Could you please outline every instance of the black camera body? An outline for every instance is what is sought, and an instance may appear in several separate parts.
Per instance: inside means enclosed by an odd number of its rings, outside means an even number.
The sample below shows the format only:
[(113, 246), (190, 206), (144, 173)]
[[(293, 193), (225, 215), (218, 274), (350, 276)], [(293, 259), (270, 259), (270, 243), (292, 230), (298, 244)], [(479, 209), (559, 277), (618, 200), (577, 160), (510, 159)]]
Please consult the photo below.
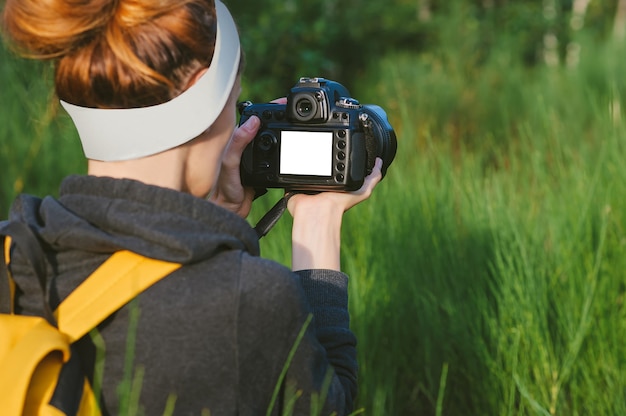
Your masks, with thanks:
[(253, 115), (259, 117), (261, 124), (257, 135), (243, 152), (241, 163), (241, 177), (243, 185), (258, 189), (273, 188), (302, 191), (354, 191), (361, 187), (365, 178), (372, 170), (377, 156), (383, 159), (383, 177), (395, 156), (397, 146), (395, 133), (381, 107), (373, 105), (362, 105), (350, 95), (347, 89), (339, 83), (321, 78), (301, 78), (287, 97), (287, 104), (267, 103), (263, 104), (241, 103), (239, 109), (241, 114), (240, 125)]

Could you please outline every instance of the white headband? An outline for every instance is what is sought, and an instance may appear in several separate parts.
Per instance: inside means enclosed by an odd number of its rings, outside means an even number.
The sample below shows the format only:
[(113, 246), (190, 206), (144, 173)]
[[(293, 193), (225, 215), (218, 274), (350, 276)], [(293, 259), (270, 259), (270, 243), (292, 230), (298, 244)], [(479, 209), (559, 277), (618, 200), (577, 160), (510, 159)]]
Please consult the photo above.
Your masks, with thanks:
[(197, 82), (180, 95), (167, 102), (149, 107), (122, 109), (105, 109), (81, 107), (62, 101), (61, 103), (72, 119), (78, 131), (85, 155), (89, 159), (104, 161), (119, 161), (140, 158), (170, 149), (187, 142), (199, 135), (212, 125), (224, 108), (229, 97), (237, 76), (240, 56), (240, 47), (237, 29), (232, 17), (226, 7), (219, 0), (215, 2), (217, 20), (217, 29), (214, 53), (210, 66)]

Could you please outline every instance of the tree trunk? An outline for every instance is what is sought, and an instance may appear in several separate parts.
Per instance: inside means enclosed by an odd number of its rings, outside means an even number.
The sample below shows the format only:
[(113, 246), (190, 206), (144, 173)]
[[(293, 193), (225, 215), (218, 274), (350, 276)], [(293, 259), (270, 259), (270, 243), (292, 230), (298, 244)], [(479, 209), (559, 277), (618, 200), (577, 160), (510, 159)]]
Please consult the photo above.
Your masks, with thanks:
[(613, 33), (614, 37), (618, 40), (623, 40), (626, 34), (626, 0), (619, 0), (616, 13), (614, 22)]
[[(573, 32), (575, 33), (581, 30), (584, 26), (587, 10), (591, 0), (574, 0), (572, 7), (572, 15), (570, 21), (570, 25)], [(573, 40), (567, 45), (566, 52), (566, 63), (568, 67), (576, 67), (579, 63), (581, 47), (577, 41), (575, 36), (573, 36)]]
[(581, 30), (584, 25), (584, 23), (588, 6), (589, 6), (590, 0), (574, 0), (572, 7), (572, 16), (570, 22), (570, 27), (575, 31)]
[(418, 20), (421, 22), (426, 22), (431, 20), (432, 14), (430, 0), (419, 0), (418, 3), (418, 8), (417, 12), (418, 16)]
[(548, 22), (548, 26), (552, 28), (547, 30), (543, 37), (543, 58), (546, 65), (550, 67), (557, 66), (560, 62), (558, 49), (559, 41), (557, 34), (552, 27), (557, 16), (557, 5), (556, 0), (543, 0), (543, 11), (544, 17)]

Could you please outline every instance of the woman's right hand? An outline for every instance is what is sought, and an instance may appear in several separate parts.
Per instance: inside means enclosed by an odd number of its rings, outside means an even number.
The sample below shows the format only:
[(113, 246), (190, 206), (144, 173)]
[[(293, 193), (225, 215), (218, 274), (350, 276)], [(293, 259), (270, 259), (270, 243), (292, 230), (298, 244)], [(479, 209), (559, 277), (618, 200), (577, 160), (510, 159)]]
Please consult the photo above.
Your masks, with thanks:
[(242, 125), (236, 128), (223, 153), (220, 172), (216, 186), (210, 198), (211, 201), (235, 213), (244, 218), (249, 214), (254, 196), (254, 189), (245, 187), (241, 184), (240, 167), (240, 163), (243, 152), (246, 147), (254, 138), (261, 124), (257, 116), (252, 116)]

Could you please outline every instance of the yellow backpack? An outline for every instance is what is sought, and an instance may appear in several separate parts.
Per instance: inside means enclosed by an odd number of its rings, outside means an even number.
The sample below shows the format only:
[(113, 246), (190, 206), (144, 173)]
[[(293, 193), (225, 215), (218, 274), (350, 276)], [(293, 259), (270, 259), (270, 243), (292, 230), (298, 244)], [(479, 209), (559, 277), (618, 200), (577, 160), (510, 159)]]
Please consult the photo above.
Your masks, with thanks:
[[(61, 303), (55, 311), (51, 311), (48, 300), (48, 288), (45, 259), (37, 238), (27, 225), (17, 222), (0, 222), (0, 247), (4, 247), (4, 253), (0, 253), (0, 300), (10, 308), (0, 314), (0, 408), (3, 415), (100, 415), (97, 400), (86, 378), (77, 365), (78, 359), (72, 360), (72, 344), (81, 338), (105, 319), (151, 285), (179, 268), (180, 264), (151, 259), (128, 251), (116, 252)], [(9, 271), (10, 255), (13, 249), (20, 249), (38, 275), (46, 317), (23, 316), (14, 314), (13, 305), (15, 286)]]

